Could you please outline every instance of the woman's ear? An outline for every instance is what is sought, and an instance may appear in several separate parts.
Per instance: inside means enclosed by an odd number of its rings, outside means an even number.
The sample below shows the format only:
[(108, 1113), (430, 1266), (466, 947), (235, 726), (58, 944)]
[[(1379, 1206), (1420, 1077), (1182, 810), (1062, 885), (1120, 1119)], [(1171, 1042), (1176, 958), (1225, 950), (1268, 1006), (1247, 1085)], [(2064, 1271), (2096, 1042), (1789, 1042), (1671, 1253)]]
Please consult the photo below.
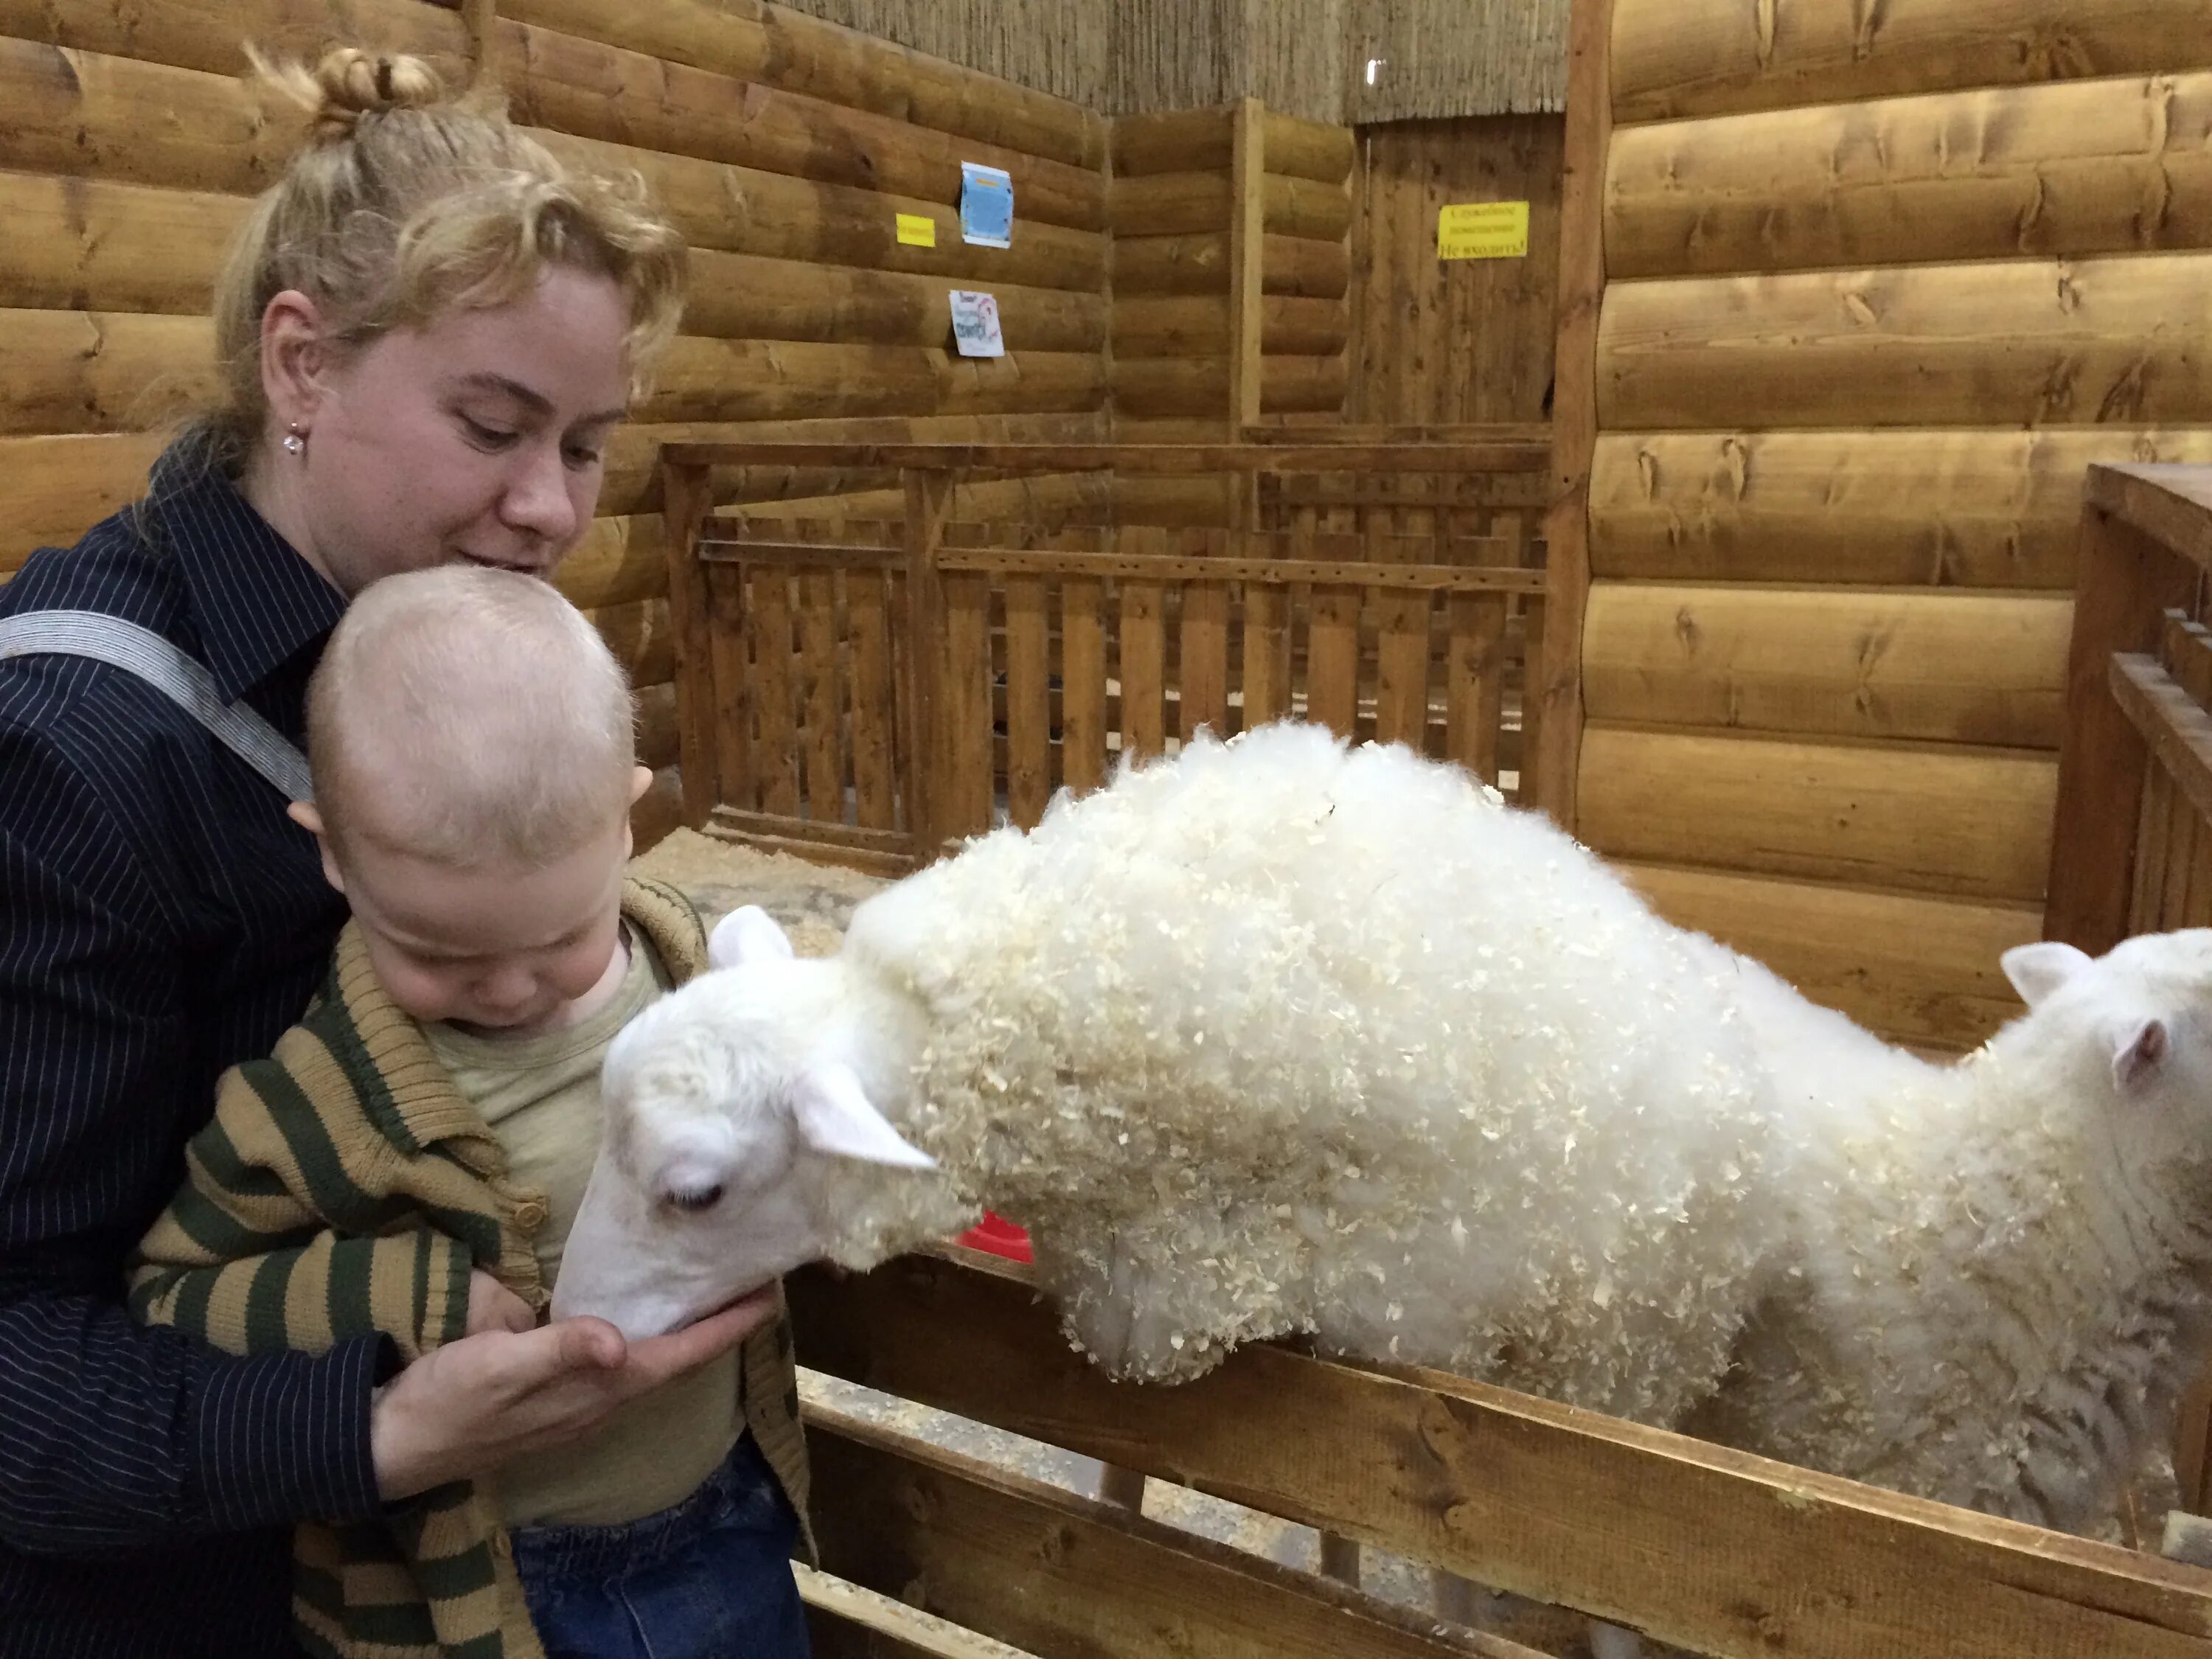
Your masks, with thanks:
[(272, 297), (262, 315), (260, 335), (260, 360), (263, 392), (278, 427), (308, 431), (325, 394), (323, 378), (331, 362), (319, 307), (312, 299), (297, 290), (287, 289)]

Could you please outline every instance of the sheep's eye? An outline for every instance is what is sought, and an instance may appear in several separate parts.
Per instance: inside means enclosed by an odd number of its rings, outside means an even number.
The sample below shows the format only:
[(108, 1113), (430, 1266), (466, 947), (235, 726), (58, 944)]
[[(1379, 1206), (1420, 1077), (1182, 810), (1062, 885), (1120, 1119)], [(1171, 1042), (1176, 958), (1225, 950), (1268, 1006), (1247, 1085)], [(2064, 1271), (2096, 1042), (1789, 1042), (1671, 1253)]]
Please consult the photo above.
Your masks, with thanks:
[(689, 1213), (696, 1213), (712, 1208), (723, 1197), (724, 1188), (720, 1184), (715, 1184), (699, 1190), (685, 1192), (672, 1191), (667, 1194), (667, 1202), (676, 1209)]

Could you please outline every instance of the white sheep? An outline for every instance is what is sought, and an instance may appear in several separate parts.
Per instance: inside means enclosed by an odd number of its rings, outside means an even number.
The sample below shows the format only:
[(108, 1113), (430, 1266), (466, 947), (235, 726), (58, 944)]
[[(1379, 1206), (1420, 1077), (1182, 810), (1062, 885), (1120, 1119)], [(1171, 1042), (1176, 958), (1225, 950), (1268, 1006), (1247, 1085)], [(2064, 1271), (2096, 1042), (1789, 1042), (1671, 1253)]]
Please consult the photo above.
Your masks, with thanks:
[(2033, 1010), (1969, 1060), (1947, 1068), (1890, 1048), (1713, 941), (1660, 922), (1610, 872), (1543, 820), (1400, 748), (1346, 749), (1317, 728), (1283, 725), (1119, 775), (1106, 791), (1056, 805), (1035, 832), (1000, 831), (862, 904), (838, 958), (797, 961), (764, 914), (741, 911), (716, 930), (714, 971), (648, 1010), (610, 1050), (607, 1135), (556, 1290), (556, 1313), (599, 1312), (635, 1334), (668, 1328), (807, 1260), (862, 1267), (969, 1224), (983, 1205), (1027, 1223), (1072, 1337), (1116, 1375), (1170, 1380), (1200, 1374), (1238, 1341), (1308, 1331), (1336, 1352), (1434, 1365), (1906, 1491), (2076, 1529), (2101, 1518), (2207, 1348), (2201, 1274), (2212, 1254), (2212, 931), (2135, 939), (2094, 963), (2062, 945), (2021, 946), (2004, 963)]
[(1331, 1350), (1446, 1367), (1654, 1423), (1671, 1422), (1717, 1387), (1772, 1246), (1750, 1208), (1772, 1110), (1735, 997), (1745, 964), (1702, 938), (1671, 927), (1541, 817), (1510, 811), (1465, 774), (1393, 747), (1348, 750), (1321, 727), (1285, 724), (1121, 774), (1107, 790), (1057, 804), (1033, 833), (1000, 830), (863, 903), (836, 959), (794, 961), (765, 916), (739, 915), (718, 929), (716, 971), (649, 1009), (617, 1040), (605, 1066), (609, 1135), (569, 1245), (556, 1311), (601, 1311), (633, 1333), (665, 1329), (807, 1259), (863, 1267), (964, 1225), (983, 1205), (1024, 1222), (1073, 1338), (1117, 1376), (1194, 1376), (1239, 1341), (1311, 1331)]
[(2015, 947), (2002, 963), (2031, 1011), (1956, 1066), (1935, 1066), (1882, 1045), (1844, 1022), (1790, 1039), (1771, 1060), (1780, 1090), (1771, 1203), (1790, 1248), (1780, 1282), (1755, 1311), (1723, 1389), (1686, 1424), (1691, 1431), (1792, 1462), (2001, 1515), (2080, 1532), (2112, 1516), (2126, 1484), (2173, 1431), (2175, 1404), (2212, 1352), (2206, 1273), (2212, 1266), (2212, 929), (2134, 938), (2094, 961), (2061, 943)]

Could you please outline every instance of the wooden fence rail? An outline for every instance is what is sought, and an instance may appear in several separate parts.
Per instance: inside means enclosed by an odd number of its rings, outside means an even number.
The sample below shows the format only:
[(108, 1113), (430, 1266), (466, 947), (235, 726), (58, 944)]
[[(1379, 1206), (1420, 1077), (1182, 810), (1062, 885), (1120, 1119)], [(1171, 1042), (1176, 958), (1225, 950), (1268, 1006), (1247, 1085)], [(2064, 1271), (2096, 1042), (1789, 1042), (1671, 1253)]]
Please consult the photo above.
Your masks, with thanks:
[(2079, 555), (2045, 935), (2098, 955), (2130, 933), (2212, 923), (2212, 640), (2200, 623), (2206, 573), (2212, 568), (2212, 465), (2096, 465), (2088, 467)]
[[(1066, 1342), (1021, 1271), (957, 1251), (957, 1260), (911, 1257), (854, 1279), (805, 1272), (789, 1282), (799, 1352), (816, 1370), (1466, 1574), (1473, 1579), (1637, 1627), (1665, 1642), (1725, 1659), (2087, 1659), (2212, 1657), (2212, 1577), (2191, 1567), (1852, 1483), (1431, 1371), (1352, 1367), (1266, 1344), (1243, 1348), (1209, 1377), (1174, 1388), (1115, 1384)], [(1250, 1642), (1213, 1646), (1206, 1628), (1224, 1606), (1160, 1608), (1142, 1573), (1105, 1567), (1115, 1518), (1087, 1501), (1032, 1485), (993, 1533), (987, 1571), (921, 1534), (939, 1516), (979, 1529), (983, 1506), (1010, 1503), (1004, 1479), (921, 1450), (892, 1487), (923, 1486), (922, 1506), (877, 1503), (826, 1541), (830, 1569), (865, 1577), (887, 1560), (918, 1570), (906, 1579), (988, 1627), (1019, 1617), (1017, 1638), (1042, 1652), (1156, 1655), (1254, 1651)], [(1237, 1603), (1304, 1640), (1261, 1652), (1403, 1653), (1407, 1633), (1347, 1611), (1329, 1628), (1288, 1619), (1256, 1583)], [(837, 1440), (836, 1467), (890, 1476), (881, 1455), (860, 1455), (866, 1434), (817, 1409), (813, 1425)], [(1461, 1645), (1439, 1631), (1426, 1650), (1525, 1655), (1508, 1644)], [(1121, 1638), (1092, 1647), (1068, 1631), (1076, 1620)], [(1091, 1551), (1092, 1573), (1069, 1569), (1073, 1548)]]
[[(686, 818), (757, 843), (896, 872), (1000, 819), (1032, 826), (1056, 789), (1095, 787), (1119, 758), (1167, 753), (1204, 727), (1225, 737), (1274, 717), (1307, 717), (1356, 739), (1402, 740), (1464, 765), (1523, 800), (1534, 798), (1519, 697), (1543, 630), (1544, 578), (1530, 501), (1542, 483), (1543, 445), (1520, 436), (1438, 445), (670, 447), (663, 465)], [(1003, 517), (955, 522), (952, 504), (988, 499), (972, 478), (1079, 475), (1225, 481), (1235, 526), (1085, 525), (1024, 510), (1027, 491), (998, 490)], [(710, 516), (714, 468), (896, 469), (902, 517), (845, 517), (828, 501)], [(876, 491), (866, 508), (878, 515), (891, 492)]]

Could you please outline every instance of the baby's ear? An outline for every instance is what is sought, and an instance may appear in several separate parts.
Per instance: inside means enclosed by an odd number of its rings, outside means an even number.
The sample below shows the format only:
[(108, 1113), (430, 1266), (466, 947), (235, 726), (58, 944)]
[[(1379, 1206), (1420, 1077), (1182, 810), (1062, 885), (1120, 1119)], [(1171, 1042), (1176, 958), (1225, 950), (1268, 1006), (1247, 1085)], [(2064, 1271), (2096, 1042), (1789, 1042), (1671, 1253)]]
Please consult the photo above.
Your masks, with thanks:
[(317, 838), (323, 869), (327, 883), (338, 892), (343, 895), (345, 889), (342, 872), (334, 854), (331, 840), (319, 811), (311, 801), (295, 801), (286, 807), (287, 817)]
[(760, 906), (748, 905), (729, 914), (716, 925), (709, 937), (708, 957), (710, 967), (719, 969), (747, 962), (791, 957), (795, 954), (787, 935), (775, 920)]

